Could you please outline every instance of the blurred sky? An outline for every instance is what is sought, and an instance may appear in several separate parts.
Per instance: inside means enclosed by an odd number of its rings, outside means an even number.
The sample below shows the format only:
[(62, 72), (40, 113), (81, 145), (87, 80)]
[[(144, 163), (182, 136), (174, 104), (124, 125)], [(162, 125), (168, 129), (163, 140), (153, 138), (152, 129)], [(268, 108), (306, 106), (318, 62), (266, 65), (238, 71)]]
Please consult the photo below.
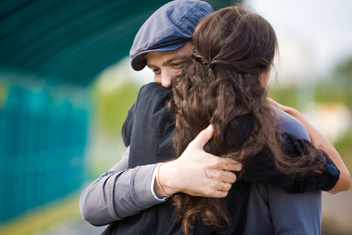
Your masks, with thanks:
[(327, 0), (244, 0), (245, 5), (250, 6), (258, 13), (268, 20), (273, 26), (279, 39), (280, 53), (281, 72), (284, 77), (289, 73), (293, 73), (296, 77), (311, 77), (316, 75), (321, 76), (329, 72), (340, 62), (348, 58), (352, 57), (352, 18), (351, 14), (352, 4), (352, 0), (339, 0), (335, 1)]
[[(279, 64), (275, 65), (280, 83), (297, 83), (311, 80), (317, 77), (321, 77), (329, 73), (340, 62), (348, 58), (352, 57), (352, 19), (351, 14), (352, 4), (352, 0), (339, 0), (335, 1), (327, 0), (244, 0), (244, 5), (248, 6), (268, 20), (273, 25), (278, 37), (280, 49)], [(128, 68), (127, 75), (134, 77), (142, 84), (153, 81), (153, 73), (147, 68), (140, 72), (136, 72), (131, 69), (129, 56), (121, 62), (123, 68)], [(111, 89), (113, 83), (114, 78), (105, 80)], [(114, 81), (118, 84), (122, 81)]]

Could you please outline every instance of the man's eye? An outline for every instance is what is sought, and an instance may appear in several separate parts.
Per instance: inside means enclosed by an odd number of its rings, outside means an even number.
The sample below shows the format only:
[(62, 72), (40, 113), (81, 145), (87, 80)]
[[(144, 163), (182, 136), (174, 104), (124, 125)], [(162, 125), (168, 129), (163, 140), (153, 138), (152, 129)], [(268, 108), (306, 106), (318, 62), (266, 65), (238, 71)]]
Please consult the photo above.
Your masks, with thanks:
[(154, 73), (157, 73), (161, 70), (157, 68), (158, 69), (152, 69), (153, 74)]
[(174, 63), (173, 62), (172, 67), (178, 69), (183, 67), (184, 65), (184, 63), (182, 62), (178, 62), (180, 63)]

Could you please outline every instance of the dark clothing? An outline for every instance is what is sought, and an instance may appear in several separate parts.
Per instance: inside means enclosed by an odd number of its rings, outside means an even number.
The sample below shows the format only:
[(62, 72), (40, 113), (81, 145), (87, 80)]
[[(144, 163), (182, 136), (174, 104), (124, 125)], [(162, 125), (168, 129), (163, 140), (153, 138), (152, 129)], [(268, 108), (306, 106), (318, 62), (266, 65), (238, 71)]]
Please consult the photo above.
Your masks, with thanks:
[(122, 136), (125, 146), (130, 146), (130, 150), (129, 167), (132, 168), (136, 166), (167, 161), (172, 159), (174, 153), (172, 146), (172, 138), (175, 128), (174, 124), (170, 116), (165, 102), (169, 99), (169, 89), (165, 88), (158, 83), (151, 83), (142, 87), (136, 101), (129, 111), (122, 129)]
[[(156, 83), (150, 83), (142, 88), (136, 102), (130, 110), (123, 127), (122, 134), (125, 145), (130, 147), (129, 167), (132, 168), (139, 165), (161, 162), (171, 160), (173, 156), (172, 139), (175, 127), (165, 104), (169, 97), (169, 90)], [(181, 224), (175, 222), (176, 216), (173, 209), (169, 201), (146, 210), (142, 213), (126, 218), (120, 225), (116, 226), (119, 222), (114, 226), (109, 226), (114, 232), (106, 234), (150, 234), (151, 230), (155, 234), (183, 234)], [(228, 197), (225, 198), (227, 208), (233, 208), (229, 211), (232, 223), (237, 225), (230, 228), (229, 234), (240, 234), (243, 229), (240, 225), (244, 225), (243, 221), (245, 210), (248, 200), (250, 187), (250, 183), (238, 181), (235, 187), (231, 187)], [(198, 224), (192, 234), (199, 234), (204, 235), (216, 234), (211, 227), (202, 224)], [(147, 144), (145, 135), (149, 136)], [(143, 231), (139, 230), (143, 227)]]
[[(126, 218), (122, 221), (117, 221), (109, 225), (109, 227), (104, 231), (103, 235), (113, 234), (134, 235), (149, 235), (153, 234), (158, 235), (183, 235), (181, 223), (177, 223), (175, 211), (171, 204), (170, 199), (169, 201), (155, 206), (143, 211), (143, 212)], [(250, 183), (244, 181), (236, 183), (236, 187), (231, 188), (228, 196), (224, 199), (226, 203), (227, 208), (231, 208), (229, 212), (231, 219), (231, 225), (233, 225), (228, 232), (223, 234), (242, 234), (245, 223), (245, 212), (249, 196), (250, 187)], [(217, 234), (212, 227), (207, 226), (202, 223), (197, 223), (192, 233), (196, 235), (206, 235)]]
[[(122, 135), (125, 145), (130, 147), (129, 167), (132, 168), (139, 165), (162, 162), (171, 160), (173, 156), (172, 138), (175, 128), (174, 123), (169, 114), (166, 103), (169, 97), (170, 90), (157, 83), (149, 83), (141, 88), (137, 100), (131, 108), (126, 119), (122, 129)], [(327, 160), (323, 168), (323, 174), (316, 173), (312, 172), (304, 177), (296, 175), (289, 176), (278, 171), (274, 165), (273, 160), (266, 150), (264, 149), (251, 158), (250, 165), (246, 166), (241, 179), (249, 182), (271, 184), (283, 187), (287, 192), (297, 193), (306, 192), (307, 190), (316, 189), (327, 191), (334, 187), (339, 178), (339, 172), (329, 157), (322, 150), (317, 158), (322, 158), (326, 157)], [(287, 154), (293, 157), (302, 155), (305, 145), (312, 145), (306, 140), (300, 139), (288, 133), (282, 133), (283, 137), (287, 144), (285, 149)], [(241, 124), (249, 126), (245, 118), (241, 118)]]
[[(151, 83), (146, 85), (141, 89), (136, 102), (129, 111), (128, 116), (124, 124), (122, 133), (124, 142), (126, 146), (130, 145), (130, 150), (129, 167), (132, 167), (171, 160), (173, 155), (172, 142), (172, 138), (174, 131), (174, 124), (170, 117), (165, 103), (169, 97), (169, 90), (156, 83)], [(263, 150), (251, 158), (251, 164), (247, 166), (240, 179), (232, 187), (227, 197), (223, 199), (229, 209), (231, 220), (231, 226), (230, 230), (227, 234), (241, 234), (245, 225), (244, 216), (249, 196), (251, 182), (277, 185), (282, 187), (289, 192), (303, 192), (311, 189), (318, 188), (327, 190), (332, 188), (337, 182), (339, 175), (334, 176), (327, 173), (328, 166), (333, 165), (330, 159), (324, 168), (324, 174), (313, 173), (305, 177), (291, 176), (285, 175), (277, 171), (274, 166), (273, 161), (267, 151)], [(145, 210), (141, 213), (128, 217), (123, 220), (112, 223), (109, 227), (103, 234), (182, 234), (181, 224), (175, 222), (176, 216), (169, 201), (155, 206)], [(288, 134), (284, 134), (287, 142), (292, 142), (291, 154), (299, 154), (303, 145), (308, 144), (305, 140), (300, 140)], [(192, 234), (217, 234), (212, 228), (202, 224), (198, 224)], [(149, 138), (145, 138), (146, 134)]]

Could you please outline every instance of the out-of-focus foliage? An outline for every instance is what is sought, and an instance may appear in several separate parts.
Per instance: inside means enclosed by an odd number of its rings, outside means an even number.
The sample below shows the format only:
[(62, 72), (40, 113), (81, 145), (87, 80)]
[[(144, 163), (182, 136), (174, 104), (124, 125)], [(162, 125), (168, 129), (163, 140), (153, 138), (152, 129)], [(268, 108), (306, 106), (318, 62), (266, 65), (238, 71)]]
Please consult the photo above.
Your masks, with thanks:
[(335, 71), (333, 79), (335, 82), (336, 86), (345, 88), (346, 91), (351, 91), (352, 89), (352, 58), (351, 58), (343, 62), (339, 65), (337, 67)]
[(337, 141), (334, 145), (341, 155), (350, 171), (352, 171), (352, 57), (351, 57), (337, 66), (334, 72), (329, 79), (329, 82), (324, 84), (322, 81), (317, 88), (317, 95), (316, 100), (323, 102), (339, 102), (345, 104), (349, 109), (350, 113), (349, 128), (344, 136)]
[(124, 121), (127, 115), (129, 109), (133, 104), (136, 99), (138, 92), (141, 86), (132, 80), (134, 79), (127, 79), (117, 87), (114, 89), (107, 91), (102, 90), (96, 84), (93, 88), (93, 102), (95, 106), (95, 118), (97, 127), (100, 133), (105, 136), (112, 137), (121, 137), (121, 129)]
[(316, 97), (317, 101), (324, 102), (339, 102), (343, 103), (352, 109), (352, 57), (337, 66), (335, 70), (327, 79), (322, 81), (318, 83), (317, 88), (317, 93)]
[(286, 87), (282, 88), (274, 86), (274, 87), (269, 89), (268, 96), (272, 98), (282, 104), (288, 106), (295, 108), (297, 108), (297, 91), (296, 87)]
[(326, 78), (319, 79), (312, 87), (310, 82), (307, 88), (307, 83), (300, 86), (293, 86), (287, 87), (273, 86), (269, 92), (269, 96), (270, 96), (277, 100), (281, 103), (285, 105), (297, 108), (298, 104), (297, 105), (298, 90), (303, 89), (308, 92), (311, 92), (314, 96), (315, 102), (338, 102), (347, 105), (352, 109), (352, 57), (338, 65), (332, 74), (326, 76)]
[[(102, 74), (92, 86), (92, 101), (94, 109), (92, 126), (91, 130), (89, 151), (87, 156), (88, 176), (92, 181), (109, 169), (120, 160), (121, 155), (126, 149), (121, 138), (121, 129), (129, 109), (133, 104), (137, 97), (138, 92), (141, 86), (133, 79), (124, 74)], [(106, 80), (105, 78), (110, 76), (110, 78)]]
[(345, 162), (350, 171), (352, 171), (352, 132), (351, 128), (340, 140), (334, 144), (335, 148), (338, 150), (340, 155), (344, 157)]

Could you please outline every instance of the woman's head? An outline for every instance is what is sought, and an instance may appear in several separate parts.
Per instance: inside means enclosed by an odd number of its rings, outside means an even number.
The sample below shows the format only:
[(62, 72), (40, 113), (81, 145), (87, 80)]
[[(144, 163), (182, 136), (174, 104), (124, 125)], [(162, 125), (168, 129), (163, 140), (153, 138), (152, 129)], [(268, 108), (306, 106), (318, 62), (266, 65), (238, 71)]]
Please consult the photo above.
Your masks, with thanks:
[[(194, 136), (201, 130), (211, 123), (215, 126), (214, 142), (222, 143), (223, 131), (230, 122), (241, 115), (251, 114), (255, 117), (254, 122), (255, 137), (266, 135), (265, 128), (268, 122), (273, 123), (271, 110), (267, 101), (266, 79), (272, 64), (277, 46), (277, 41), (275, 33), (271, 25), (262, 17), (239, 6), (235, 6), (222, 9), (208, 15), (201, 20), (195, 30), (192, 41), (195, 49), (191, 60), (184, 67), (181, 75), (174, 78), (173, 83), (173, 103), (170, 108), (177, 110), (176, 127), (181, 132), (187, 132), (189, 136)], [(219, 143), (217, 150), (213, 149), (215, 154), (220, 154), (222, 148)], [(259, 149), (263, 143), (250, 138), (258, 143)]]
[(196, 28), (193, 37), (193, 43), (197, 51), (209, 65), (216, 72), (222, 68), (226, 68), (241, 74), (247, 74), (260, 75), (269, 72), (271, 67), (277, 46), (277, 41), (275, 32), (269, 22), (259, 15), (246, 10), (238, 6), (225, 8), (210, 14), (203, 18)]

